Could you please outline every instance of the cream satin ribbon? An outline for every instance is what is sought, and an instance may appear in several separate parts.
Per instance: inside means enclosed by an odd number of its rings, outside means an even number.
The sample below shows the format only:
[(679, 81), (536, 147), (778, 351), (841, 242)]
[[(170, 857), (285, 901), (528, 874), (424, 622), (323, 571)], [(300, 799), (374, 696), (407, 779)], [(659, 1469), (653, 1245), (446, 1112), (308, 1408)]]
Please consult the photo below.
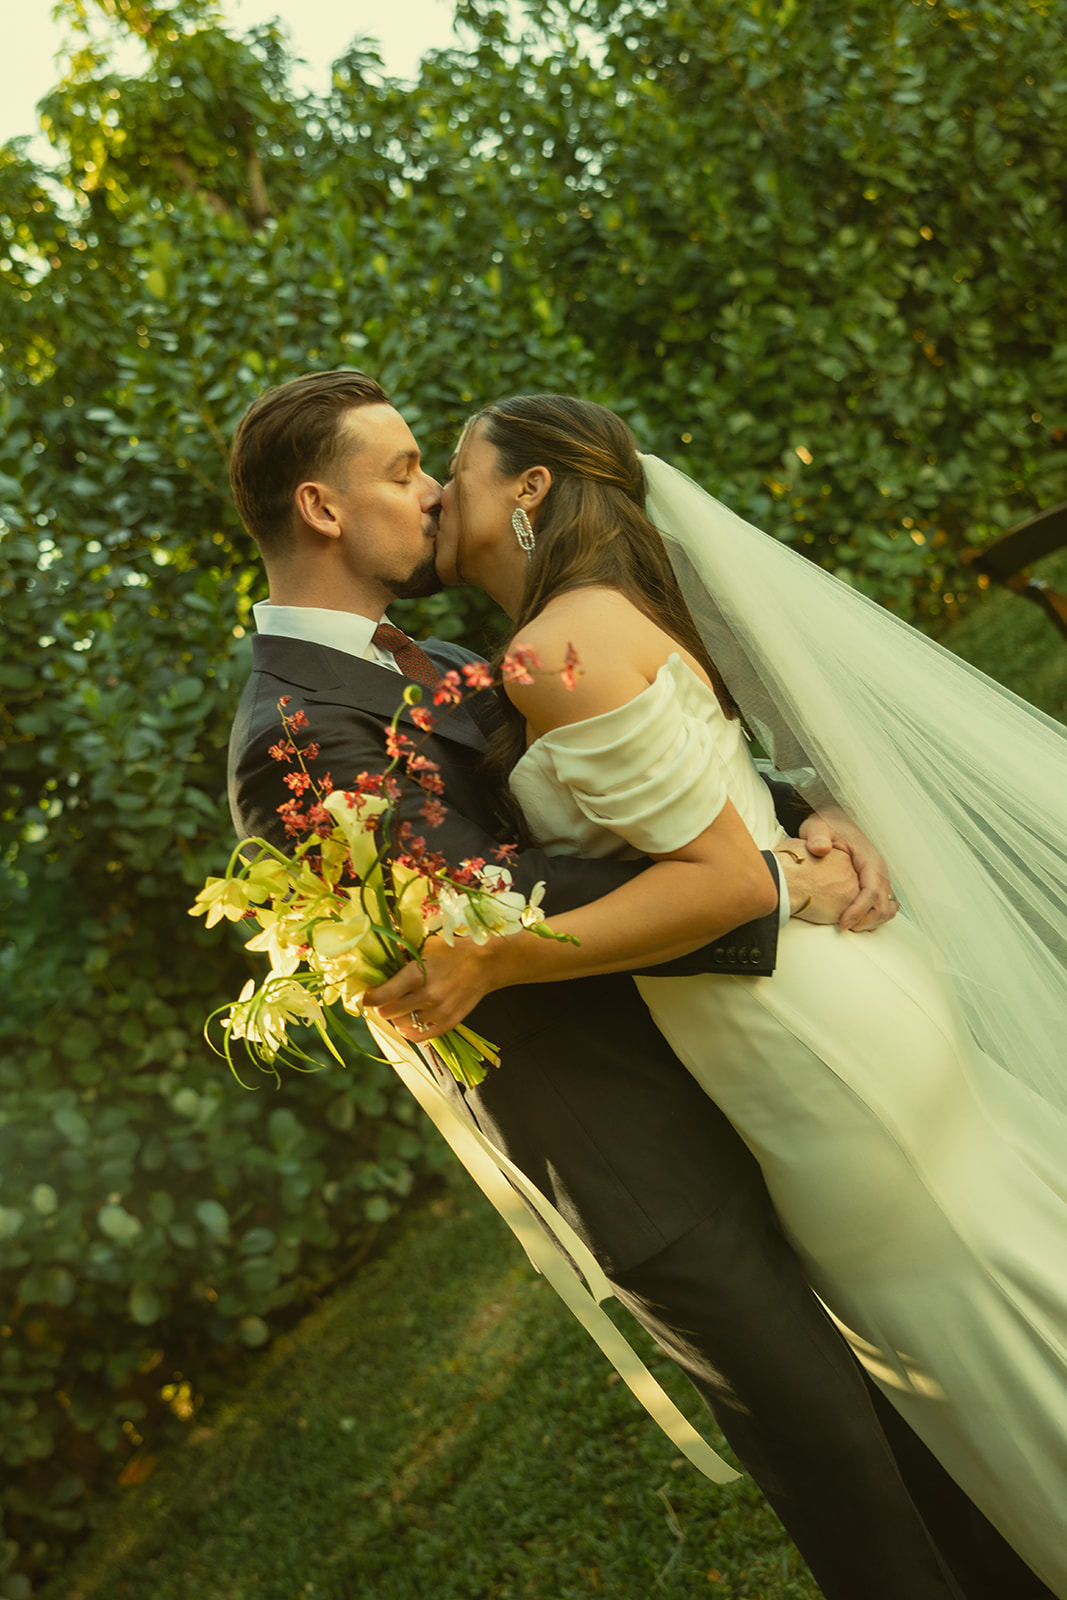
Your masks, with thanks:
[[(422, 1056), (402, 1036), (375, 1025), (366, 1015), (372, 1034), (402, 1081), (445, 1139), (468, 1172), (517, 1237), (536, 1269), (544, 1276), (607, 1357), (636, 1398), (680, 1451), (711, 1481), (724, 1484), (739, 1477), (686, 1420), (597, 1303), (612, 1296), (612, 1286), (586, 1245), (530, 1180), (470, 1122), (461, 1117)], [(588, 1289), (580, 1282), (516, 1196), (516, 1188), (536, 1211), (551, 1233), (585, 1278)]]

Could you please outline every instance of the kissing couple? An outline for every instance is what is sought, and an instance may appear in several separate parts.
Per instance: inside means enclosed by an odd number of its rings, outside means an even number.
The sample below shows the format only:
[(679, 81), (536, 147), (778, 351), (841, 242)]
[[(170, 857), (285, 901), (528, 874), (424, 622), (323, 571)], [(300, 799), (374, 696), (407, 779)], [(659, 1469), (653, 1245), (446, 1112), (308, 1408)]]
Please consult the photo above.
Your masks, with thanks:
[[(278, 807), (290, 797), (273, 758), (281, 696), (307, 713), (319, 751), (309, 770), (343, 789), (389, 764), (385, 738), (406, 680), (427, 683), (478, 658), (451, 641), (412, 641), (384, 617), (388, 605), (460, 583), (479, 584), (512, 618), (511, 649), (532, 652), (546, 669), (465, 702), (426, 738), (448, 810), (429, 840), (454, 866), (514, 840), (513, 878), (526, 896), (540, 880), (551, 925), (578, 945), (516, 935), (449, 947), (440, 939), (366, 1000), (423, 1049), (464, 1017), (500, 1045), (501, 1066), (462, 1098), (478, 1127), (554, 1205), (596, 1257), (617, 1295), (687, 1374), (796, 1542), (828, 1600), (1067, 1597), (1067, 1077), (1061, 1066), (1067, 1003), (1067, 861), (1062, 843), (1066, 732), (794, 552), (746, 524), (666, 463), (640, 453), (628, 426), (602, 406), (565, 396), (522, 396), (487, 406), (462, 430), (443, 489), (424, 469), (413, 433), (373, 378), (341, 370), (301, 376), (261, 394), (238, 425), (230, 464), (235, 503), (265, 565), (271, 598), (255, 608), (254, 665), (230, 737), (230, 801), (238, 833), (286, 844)], [(748, 751), (753, 734), (790, 781), (765, 776)], [(557, 670), (576, 654), (580, 669), (570, 689)]]

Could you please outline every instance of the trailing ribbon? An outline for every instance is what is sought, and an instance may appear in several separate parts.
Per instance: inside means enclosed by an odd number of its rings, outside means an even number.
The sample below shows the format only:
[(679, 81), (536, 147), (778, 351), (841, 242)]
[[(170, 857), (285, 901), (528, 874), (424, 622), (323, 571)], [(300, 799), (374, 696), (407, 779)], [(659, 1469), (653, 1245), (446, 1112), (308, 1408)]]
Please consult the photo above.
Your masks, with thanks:
[[(606, 1356), (637, 1399), (679, 1450), (711, 1481), (724, 1484), (739, 1477), (686, 1420), (597, 1302), (612, 1297), (612, 1285), (586, 1245), (532, 1182), (470, 1122), (459, 1115), (427, 1063), (402, 1036), (376, 1026), (368, 1014), (366, 1018), (373, 1035), (406, 1087), (429, 1117), (473, 1179), (511, 1229), (537, 1270), (545, 1277)], [(588, 1289), (579, 1281), (516, 1196), (518, 1190), (585, 1278)]]

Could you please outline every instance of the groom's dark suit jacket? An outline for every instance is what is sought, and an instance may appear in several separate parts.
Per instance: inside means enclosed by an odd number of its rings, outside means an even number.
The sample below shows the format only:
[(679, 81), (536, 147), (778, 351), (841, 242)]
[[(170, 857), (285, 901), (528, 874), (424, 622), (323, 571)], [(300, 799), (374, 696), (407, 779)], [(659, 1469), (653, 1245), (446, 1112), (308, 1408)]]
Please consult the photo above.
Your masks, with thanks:
[[(566, 1216), (611, 1276), (620, 1274), (659, 1252), (715, 1209), (749, 1170), (750, 1159), (721, 1115), (674, 1056), (653, 1025), (629, 975), (616, 975), (504, 989), (485, 998), (468, 1020), (501, 1048), (502, 1065), (465, 1098), (479, 1124)], [(334, 787), (351, 787), (361, 771), (381, 771), (386, 763), (384, 733), (401, 700), (405, 680), (386, 668), (317, 644), (266, 635), (254, 639), (254, 669), (237, 711), (230, 744), (229, 794), (238, 835), (261, 835), (286, 848), (276, 807), (291, 796), (282, 779), (288, 769), (268, 754), (281, 735), (278, 699), (290, 695), (289, 714), (303, 707), (310, 725), (302, 737), (321, 746), (312, 773), (330, 774)], [(410, 785), (400, 809), (452, 864), (480, 855), (491, 861), (496, 829), (491, 797), (478, 765), (492, 698), (484, 694), (443, 716), (422, 750), (440, 765), (448, 819), (430, 830), (417, 814), (423, 794)], [(546, 881), (545, 910), (556, 914), (604, 895), (648, 864), (559, 858), (528, 848), (513, 863), (514, 884), (528, 894), (538, 880)], [(679, 962), (655, 969), (660, 975), (712, 971), (765, 973), (774, 969), (777, 911)], [(430, 639), (424, 646), (442, 670), (477, 658), (455, 645)]]

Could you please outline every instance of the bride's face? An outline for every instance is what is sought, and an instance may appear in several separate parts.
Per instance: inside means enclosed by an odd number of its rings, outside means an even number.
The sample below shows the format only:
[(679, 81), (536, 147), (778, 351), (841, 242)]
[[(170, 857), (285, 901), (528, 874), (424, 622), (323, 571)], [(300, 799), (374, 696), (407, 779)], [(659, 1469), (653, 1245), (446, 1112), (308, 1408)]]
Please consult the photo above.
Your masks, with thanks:
[(520, 479), (512, 480), (498, 473), (498, 450), (484, 436), (484, 423), (480, 421), (468, 427), (458, 443), (441, 496), (441, 510), (436, 551), (436, 563), (439, 576), (445, 584), (473, 583), (494, 592), (501, 567), (514, 565), (521, 573), (525, 560), (517, 545), (510, 518), (517, 504)]

